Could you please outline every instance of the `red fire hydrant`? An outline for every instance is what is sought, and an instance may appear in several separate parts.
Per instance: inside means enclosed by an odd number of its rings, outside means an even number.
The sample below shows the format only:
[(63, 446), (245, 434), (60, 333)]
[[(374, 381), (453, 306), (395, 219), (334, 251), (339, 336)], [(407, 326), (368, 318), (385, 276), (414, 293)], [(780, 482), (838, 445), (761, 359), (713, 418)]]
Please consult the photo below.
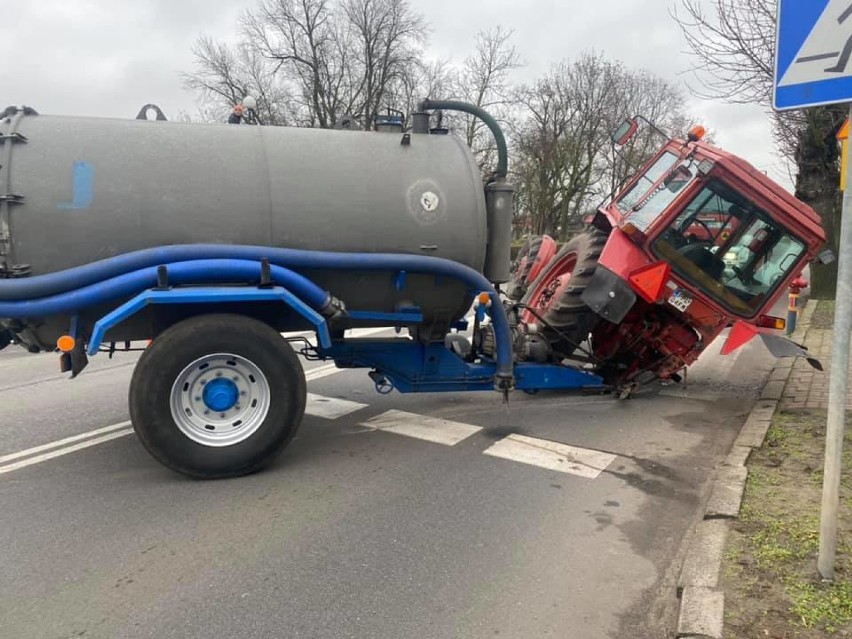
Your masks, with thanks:
[(798, 312), (798, 300), (800, 292), (810, 284), (800, 275), (792, 280), (789, 285), (789, 296), (788, 313), (786, 325), (786, 333), (789, 337), (795, 331), (797, 322)]

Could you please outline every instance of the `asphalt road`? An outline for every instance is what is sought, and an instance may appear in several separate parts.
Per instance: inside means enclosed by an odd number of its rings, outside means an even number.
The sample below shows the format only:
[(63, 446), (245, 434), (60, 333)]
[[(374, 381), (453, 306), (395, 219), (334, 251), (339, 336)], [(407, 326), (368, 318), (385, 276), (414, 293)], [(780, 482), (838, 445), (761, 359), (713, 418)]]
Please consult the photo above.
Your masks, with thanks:
[[(513, 394), (508, 406), (494, 393), (425, 396), (377, 395), (364, 371), (341, 371), (309, 381), (313, 407), (294, 442), (270, 468), (256, 475), (229, 481), (197, 482), (172, 473), (153, 460), (124, 426), (102, 429), (127, 421), (126, 396), (135, 356), (99, 357), (81, 377), (71, 382), (57, 373), (57, 357), (3, 350), (0, 361), (0, 637), (209, 638), (213, 637), (408, 638), (480, 637), (663, 638), (673, 627), (678, 550), (704, 499), (713, 467), (725, 456), (773, 360), (759, 342), (730, 357), (718, 356), (718, 342), (689, 373), (687, 384), (627, 401), (551, 393)], [(547, 463), (553, 442), (571, 445), (580, 463)]]

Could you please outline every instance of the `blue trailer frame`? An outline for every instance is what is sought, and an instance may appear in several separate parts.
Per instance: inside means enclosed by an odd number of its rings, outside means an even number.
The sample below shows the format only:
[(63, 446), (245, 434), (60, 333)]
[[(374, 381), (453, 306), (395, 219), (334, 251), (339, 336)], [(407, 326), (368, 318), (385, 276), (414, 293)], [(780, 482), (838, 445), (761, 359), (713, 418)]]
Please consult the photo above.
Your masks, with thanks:
[[(287, 287), (272, 283), (271, 268), (278, 269), (279, 275), (297, 277), (299, 282), (305, 278), (280, 266), (272, 267), (264, 260), (256, 263), (259, 284), (228, 285), (182, 285), (175, 287), (169, 284), (169, 272), (187, 270), (170, 265), (158, 265), (157, 270), (158, 286), (145, 289), (96, 321), (85, 350), (90, 357), (100, 352), (108, 331), (150, 305), (230, 304), (244, 302), (276, 302), (286, 305), (309, 323), (317, 334), (316, 357), (333, 360), (339, 368), (372, 368), (371, 376), (379, 392), (386, 393), (395, 389), (402, 393), (479, 391), (486, 390), (510, 391), (569, 390), (591, 392), (604, 392), (612, 389), (599, 376), (590, 371), (563, 365), (511, 362), (511, 376), (507, 377), (498, 360), (480, 354), (475, 361), (468, 361), (442, 343), (424, 343), (404, 337), (378, 339), (348, 338), (332, 339), (329, 319), (371, 323), (396, 328), (417, 325), (423, 321), (423, 315), (417, 307), (401, 309), (396, 313), (338, 310), (337, 314), (322, 313)], [(495, 290), (489, 286), (489, 290), (472, 292), (487, 294), (489, 302), (480, 306), (477, 312), (487, 314), (495, 328), (509, 326), (505, 310)], [(512, 352), (509, 330), (495, 330), (497, 356)], [(393, 274), (398, 287), (404, 286), (406, 271), (401, 269)], [(78, 339), (78, 324), (76, 316), (69, 331), (72, 337)]]

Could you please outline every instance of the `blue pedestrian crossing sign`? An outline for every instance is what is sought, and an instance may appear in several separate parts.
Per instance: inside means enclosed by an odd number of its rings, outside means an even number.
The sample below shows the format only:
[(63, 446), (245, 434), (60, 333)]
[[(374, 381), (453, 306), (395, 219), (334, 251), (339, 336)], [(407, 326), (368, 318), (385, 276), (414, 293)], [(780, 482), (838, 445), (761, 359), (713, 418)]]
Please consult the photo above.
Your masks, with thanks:
[(778, 11), (773, 105), (776, 110), (793, 109), (835, 103), (852, 102), (852, 0), (779, 0)]

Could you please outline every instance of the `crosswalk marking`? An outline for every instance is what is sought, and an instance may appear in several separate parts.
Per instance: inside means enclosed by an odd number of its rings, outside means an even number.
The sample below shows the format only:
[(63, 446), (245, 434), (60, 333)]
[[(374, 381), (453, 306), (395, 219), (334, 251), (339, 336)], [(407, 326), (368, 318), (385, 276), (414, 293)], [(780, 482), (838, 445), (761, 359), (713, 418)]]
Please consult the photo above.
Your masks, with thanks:
[(327, 397), (318, 395), (308, 392), (305, 414), (326, 419), (334, 420), (367, 407), (367, 404), (336, 398)]
[(592, 479), (597, 477), (616, 459), (616, 455), (572, 446), (547, 440), (539, 439), (517, 434), (512, 434), (496, 443), (486, 450), (484, 454)]
[[(592, 479), (596, 478), (616, 459), (616, 455), (517, 434), (512, 434), (495, 443), (482, 452), (487, 455)], [(447, 446), (453, 446), (483, 430), (480, 426), (396, 410), (390, 410), (361, 423), (366, 428), (388, 432)], [(55, 441), (18, 452), (0, 456), (0, 475), (43, 462), (120, 438), (133, 432), (129, 422), (122, 422)], [(329, 420), (335, 420), (370, 407), (366, 403), (308, 393), (305, 414)], [(328, 367), (320, 367), (311, 371), (320, 378), (338, 371), (333, 364)]]
[(385, 431), (449, 446), (453, 446), (481, 430), (478, 426), (431, 417), (395, 410), (390, 410), (369, 420), (361, 425), (372, 429)]

